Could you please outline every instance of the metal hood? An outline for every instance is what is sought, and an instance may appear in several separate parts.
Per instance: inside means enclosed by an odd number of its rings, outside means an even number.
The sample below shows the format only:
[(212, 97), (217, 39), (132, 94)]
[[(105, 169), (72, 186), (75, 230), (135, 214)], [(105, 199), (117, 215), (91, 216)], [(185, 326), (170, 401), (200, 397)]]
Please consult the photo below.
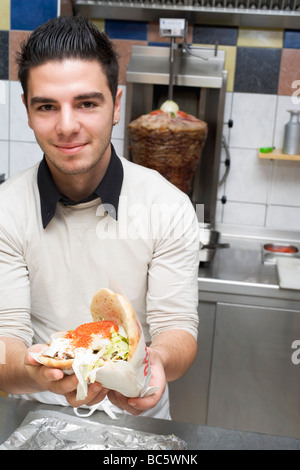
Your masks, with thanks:
[(233, 26), (246, 26), (272, 28), (300, 29), (300, 0), (111, 0), (73, 0), (73, 5), (75, 12), (93, 18), (97, 18), (144, 21), (157, 21), (162, 17), (180, 17), (185, 18), (190, 24), (207, 24)]

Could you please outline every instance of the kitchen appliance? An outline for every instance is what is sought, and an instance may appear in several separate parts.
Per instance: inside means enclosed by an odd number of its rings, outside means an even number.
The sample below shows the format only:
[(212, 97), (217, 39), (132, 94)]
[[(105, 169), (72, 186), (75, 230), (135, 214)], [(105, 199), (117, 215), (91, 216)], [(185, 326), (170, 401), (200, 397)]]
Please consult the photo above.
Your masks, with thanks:
[(201, 152), (207, 136), (207, 124), (193, 116), (184, 113), (173, 100), (174, 90), (174, 76), (176, 39), (181, 37), (185, 42), (186, 30), (186, 23), (184, 19), (175, 19), (161, 18), (159, 28), (160, 36), (170, 38), (168, 99), (163, 104), (161, 109), (156, 109), (131, 121), (127, 127), (130, 156), (135, 163), (157, 171), (186, 194), (191, 195), (195, 172), (201, 156)]
[(200, 251), (199, 255), (200, 263), (206, 263), (211, 262), (214, 258), (217, 248), (229, 248), (231, 244), (227, 243), (219, 243), (220, 233), (216, 230), (212, 228), (210, 224), (199, 223), (199, 234), (201, 247), (200, 245)]
[[(224, 107), (227, 77), (227, 71), (224, 70), (225, 52), (215, 47), (192, 47), (183, 43), (174, 48), (173, 79), (173, 98), (181, 110), (198, 118), (208, 124), (208, 135), (196, 171), (190, 197), (195, 207), (199, 205), (204, 205), (204, 218), (198, 222), (209, 223), (213, 229), (215, 225), (215, 215), (219, 175), (220, 160), (224, 119)], [(134, 45), (126, 76), (126, 99), (124, 156), (132, 161), (132, 156), (129, 149), (129, 138), (127, 130), (128, 124), (139, 117), (161, 107), (162, 103), (168, 99), (170, 80), (170, 51), (168, 47), (143, 46)]]

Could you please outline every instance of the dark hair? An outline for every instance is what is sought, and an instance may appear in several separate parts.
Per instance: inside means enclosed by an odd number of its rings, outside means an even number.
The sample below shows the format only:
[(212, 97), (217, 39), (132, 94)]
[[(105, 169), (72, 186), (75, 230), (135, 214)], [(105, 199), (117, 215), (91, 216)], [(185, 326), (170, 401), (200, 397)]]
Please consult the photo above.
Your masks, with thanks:
[(23, 89), (25, 101), (27, 104), (27, 87), (29, 71), (33, 67), (41, 65), (51, 61), (61, 61), (65, 59), (97, 60), (107, 78), (108, 85), (114, 101), (116, 96), (118, 85), (118, 74), (119, 70), (117, 54), (114, 50), (112, 43), (106, 34), (99, 31), (97, 27), (89, 20), (82, 16), (62, 16), (50, 20), (43, 24), (33, 31), (27, 40), (21, 44), (21, 52), (17, 53), (16, 61), (18, 66), (18, 77)]

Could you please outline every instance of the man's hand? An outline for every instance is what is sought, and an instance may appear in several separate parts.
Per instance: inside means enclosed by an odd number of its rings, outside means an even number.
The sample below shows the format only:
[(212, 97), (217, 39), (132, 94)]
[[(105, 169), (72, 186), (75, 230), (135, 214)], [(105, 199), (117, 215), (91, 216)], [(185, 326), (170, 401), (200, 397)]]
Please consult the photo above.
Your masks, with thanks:
[(107, 393), (107, 389), (102, 388), (101, 384), (97, 382), (88, 386), (88, 393), (86, 398), (81, 401), (76, 401), (76, 395), (78, 380), (75, 374), (69, 375), (65, 375), (61, 369), (47, 367), (38, 363), (31, 355), (30, 352), (39, 352), (45, 345), (38, 344), (29, 348), (25, 357), (25, 365), (28, 374), (38, 385), (41, 390), (47, 390), (56, 394), (63, 395), (71, 406), (78, 407), (84, 404), (90, 406), (100, 402), (104, 399)]
[(164, 392), (166, 385), (166, 378), (164, 369), (160, 355), (157, 351), (148, 348), (151, 371), (151, 378), (148, 386), (158, 386), (159, 390), (150, 396), (141, 398), (137, 397), (135, 398), (129, 398), (115, 391), (108, 391), (107, 396), (112, 403), (119, 408), (125, 410), (131, 414), (138, 415), (147, 410), (155, 407), (160, 400)]
[(160, 386), (159, 391), (148, 397), (140, 398), (128, 398), (116, 392), (108, 391), (108, 397), (113, 404), (120, 408), (125, 410), (134, 415), (138, 415), (147, 410), (155, 407), (163, 395), (167, 381), (175, 380), (184, 374), (188, 369), (196, 356), (197, 350), (197, 343), (190, 333), (182, 330), (166, 330), (155, 337), (151, 345), (148, 349), (150, 357), (151, 375), (149, 386)]

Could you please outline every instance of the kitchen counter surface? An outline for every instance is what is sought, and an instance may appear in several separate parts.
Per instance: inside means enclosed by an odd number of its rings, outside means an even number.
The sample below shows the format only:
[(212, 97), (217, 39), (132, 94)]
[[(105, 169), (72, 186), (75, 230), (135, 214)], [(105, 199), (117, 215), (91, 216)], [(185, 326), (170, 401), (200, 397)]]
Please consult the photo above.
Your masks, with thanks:
[(199, 291), (208, 291), (243, 294), (254, 294), (260, 296), (282, 299), (288, 299), (292, 301), (300, 301), (300, 285), (299, 290), (285, 289), (280, 288), (276, 264), (263, 264), (262, 247), (266, 240), (253, 239), (241, 237), (222, 236), (220, 240), (223, 243), (229, 243), (229, 248), (218, 248), (213, 261), (203, 266), (200, 264), (198, 280)]
[[(123, 416), (117, 420), (111, 420), (105, 413), (97, 411), (87, 419), (104, 424), (114, 425), (161, 435), (167, 435), (174, 434), (184, 440), (187, 444), (188, 450), (236, 450), (240, 449), (259, 450), (269, 450), (273, 449), (292, 450), (300, 450), (300, 439), (298, 439), (225, 429), (158, 419), (129, 416)], [(73, 415), (73, 408), (48, 405), (5, 397), (0, 397), (0, 444), (2, 444), (20, 425), (30, 411), (41, 410), (53, 410)]]

